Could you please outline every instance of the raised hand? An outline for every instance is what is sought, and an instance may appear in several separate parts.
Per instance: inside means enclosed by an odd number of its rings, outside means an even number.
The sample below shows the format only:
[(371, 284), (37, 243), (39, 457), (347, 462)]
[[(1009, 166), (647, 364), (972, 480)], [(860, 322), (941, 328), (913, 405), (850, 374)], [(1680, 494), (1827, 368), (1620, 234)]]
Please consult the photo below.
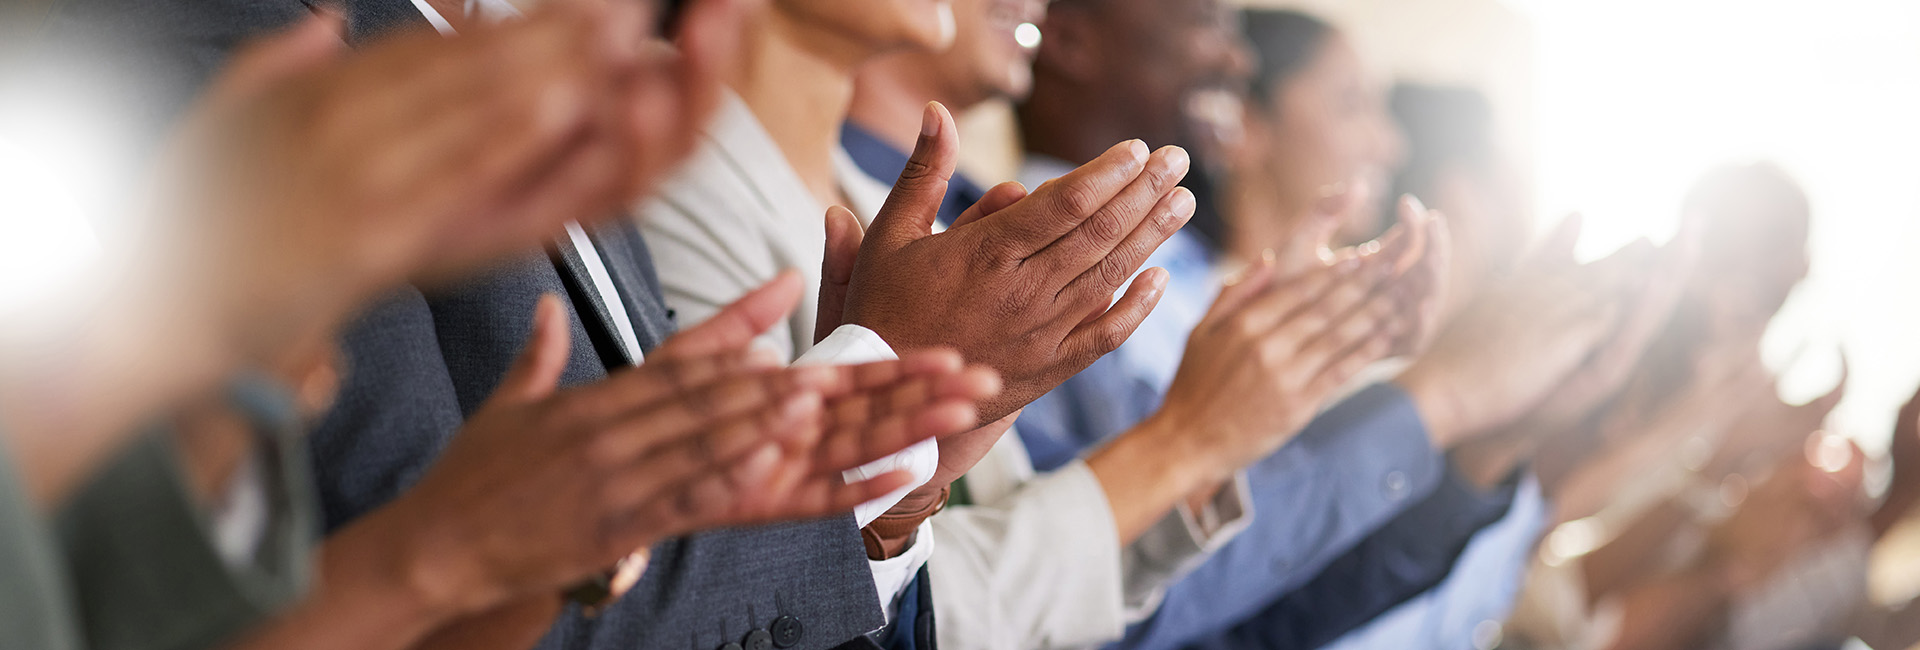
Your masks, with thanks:
[(1195, 206), (1191, 193), (1176, 186), (1188, 168), (1186, 153), (1172, 146), (1150, 155), (1137, 140), (1123, 143), (1066, 176), (1047, 183), (989, 215), (977, 204), (944, 233), (931, 234), (931, 227), (957, 158), (957, 136), (950, 115), (937, 104), (929, 105), (918, 146), (888, 201), (866, 234), (847, 286), (842, 322), (866, 326), (900, 351), (944, 345), (1001, 373), (1007, 390), (981, 407), (983, 423), (1003, 418), (1123, 343), (1156, 304), (1167, 277), (1162, 270), (1141, 273), (1117, 303), (1112, 299), (1156, 247), (1189, 219)]
[(1642, 240), (1604, 261), (1592, 279), (1601, 285), (1590, 288), (1596, 292), (1618, 295), (1625, 310), (1616, 327), (1601, 346), (1513, 428), (1520, 434), (1551, 435), (1571, 434), (1585, 424), (1596, 408), (1602, 407), (1625, 387), (1650, 345), (1670, 322), (1698, 255), (1698, 230), (1686, 229), (1664, 247), (1654, 250)]
[(551, 592), (667, 537), (709, 528), (829, 515), (892, 491), (910, 478), (900, 471), (851, 485), (840, 482), (840, 471), (932, 436), (972, 426), (978, 417), (973, 404), (995, 389), (990, 370), (964, 369), (953, 352), (931, 350), (903, 355), (902, 360), (857, 366), (778, 368), (750, 350), (739, 330), (781, 318), (799, 298), (799, 280), (790, 273), (664, 346), (642, 366), (621, 372), (598, 384), (556, 391), (568, 344), (562, 308), (551, 296), (541, 302), (530, 348), (420, 483), (392, 504), (340, 534), (346, 544), (398, 538), (419, 591), (450, 611), (473, 612), (542, 590)]
[(187, 232), (180, 262), (233, 289), (236, 306), (266, 323), (323, 323), (388, 284), (409, 278), (429, 282), (452, 278), (505, 254), (532, 247), (566, 221), (610, 217), (691, 148), (694, 128), (710, 113), (719, 84), (712, 71), (724, 57), (738, 21), (728, 2), (711, 0), (693, 5), (684, 26), (681, 55), (644, 43), (649, 17), (634, 3), (552, 2), (515, 23), (472, 26), (455, 39), (424, 32), (398, 35), (346, 56), (331, 20), (317, 17), (242, 55), (187, 123), (156, 181), (155, 210)]
[(1563, 227), (1546, 248), (1512, 278), (1480, 294), (1444, 327), (1426, 354), (1396, 380), (1416, 402), (1437, 446), (1448, 447), (1506, 426), (1534, 408), (1556, 386), (1590, 357), (1594, 349), (1614, 330), (1619, 309), (1617, 297), (1610, 292), (1595, 292), (1592, 276), (1611, 267), (1607, 263), (1577, 264), (1572, 259), (1572, 246), (1578, 235), (1577, 225), (1570, 230)]
[(1333, 392), (1346, 384), (1360, 369), (1388, 354), (1404, 323), (1394, 312), (1395, 299), (1387, 289), (1396, 275), (1393, 258), (1379, 256), (1348, 260), (1281, 281), (1271, 263), (1261, 263), (1223, 291), (1200, 324), (1194, 330), (1161, 411), (1154, 416), (1180, 422), (1205, 424), (1194, 428), (1193, 435), (1209, 439), (1208, 447), (1223, 451), (1230, 460), (1222, 465), (1228, 473), (1264, 457), (1289, 440), (1320, 408)]

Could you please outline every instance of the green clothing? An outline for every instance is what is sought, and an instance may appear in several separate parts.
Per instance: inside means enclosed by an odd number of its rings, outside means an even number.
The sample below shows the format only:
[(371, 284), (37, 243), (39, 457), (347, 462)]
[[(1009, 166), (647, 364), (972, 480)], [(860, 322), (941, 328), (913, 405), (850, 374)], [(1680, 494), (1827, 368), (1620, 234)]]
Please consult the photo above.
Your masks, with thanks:
[(80, 648), (78, 628), (60, 554), (42, 523), (40, 515), (28, 501), (23, 487), (15, 478), (4, 444), (0, 444), (0, 650), (76, 650)]
[(251, 565), (230, 567), (214, 548), (210, 520), (188, 488), (171, 432), (161, 428), (140, 438), (92, 477), (58, 510), (50, 531), (9, 474), (11, 467), (0, 454), (0, 650), (197, 650), (220, 646), (299, 598), (310, 581), (311, 560), (317, 539), (317, 516), (306, 457), (294, 423), (290, 402), (263, 383), (241, 381), (230, 391), (235, 405), (251, 417), (260, 435), (262, 479), (269, 504), (265, 535)]
[(77, 494), (59, 513), (58, 531), (80, 607), (81, 620), (90, 650), (196, 650), (220, 645), (298, 599), (310, 581), (312, 555), (317, 541), (317, 516), (307, 461), (290, 400), (266, 382), (237, 380), (229, 391), (232, 402), (254, 422), (269, 507), (264, 538), (249, 566), (231, 566), (217, 553), (211, 536), (212, 522), (187, 486), (173, 437), (164, 431), (142, 438)]

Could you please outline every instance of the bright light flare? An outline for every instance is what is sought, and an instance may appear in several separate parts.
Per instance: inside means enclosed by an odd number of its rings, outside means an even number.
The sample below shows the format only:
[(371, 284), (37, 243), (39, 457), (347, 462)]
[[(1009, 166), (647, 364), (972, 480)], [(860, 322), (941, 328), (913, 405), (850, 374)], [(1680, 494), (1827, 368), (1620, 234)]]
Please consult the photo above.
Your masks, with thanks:
[(61, 167), (8, 140), (0, 139), (0, 315), (11, 315), (23, 307), (58, 298), (100, 261), (100, 245), (86, 212), (82, 209), (74, 183), (65, 175), (52, 171)]
[(1036, 49), (1042, 42), (1042, 31), (1038, 26), (1030, 22), (1025, 22), (1018, 25), (1014, 31), (1014, 37), (1017, 44), (1025, 49)]
[(1796, 403), (1825, 392), (1837, 378), (1839, 345), (1854, 352), (1846, 399), (1828, 425), (1871, 450), (1882, 449), (1895, 412), (1920, 378), (1920, 258), (1920, 204), (1913, 191), (1920, 169), (1920, 58), (1920, 3), (1898, 0), (1614, 0), (1602, 1), (1515, 0), (1532, 15), (1536, 31), (1537, 216), (1548, 221), (1574, 210), (1588, 216), (1582, 256), (1595, 257), (1643, 235), (1662, 242), (1673, 232), (1684, 193), (1699, 174), (1717, 163), (1759, 156), (1779, 162), (1802, 182), (1813, 203), (1812, 273), (1774, 323), (1763, 348), (1770, 365), (1781, 370), (1792, 349), (1808, 346), (1816, 356), (1785, 370), (1781, 395)]

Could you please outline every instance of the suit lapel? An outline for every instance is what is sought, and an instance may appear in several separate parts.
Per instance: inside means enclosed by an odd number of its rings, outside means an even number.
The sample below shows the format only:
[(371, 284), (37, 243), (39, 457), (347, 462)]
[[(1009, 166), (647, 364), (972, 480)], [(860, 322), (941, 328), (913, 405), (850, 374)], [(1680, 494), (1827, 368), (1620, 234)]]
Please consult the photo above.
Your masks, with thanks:
[(650, 254), (642, 237), (632, 219), (623, 215), (605, 223), (589, 228), (588, 233), (599, 249), (609, 273), (623, 300), (621, 307), (626, 310), (641, 349), (650, 352), (675, 331), (672, 315), (665, 305)]
[(594, 349), (609, 371), (636, 364), (640, 361), (631, 357), (618, 337), (616, 322), (604, 297), (599, 294), (579, 250), (571, 242), (561, 237), (548, 251), (575, 310), (586, 329)]
[(345, 0), (341, 3), (327, 0), (301, 0), (312, 11), (334, 11), (343, 6), (347, 12), (349, 41), (353, 46), (358, 46), (373, 38), (401, 29), (432, 29), (430, 25), (409, 0)]

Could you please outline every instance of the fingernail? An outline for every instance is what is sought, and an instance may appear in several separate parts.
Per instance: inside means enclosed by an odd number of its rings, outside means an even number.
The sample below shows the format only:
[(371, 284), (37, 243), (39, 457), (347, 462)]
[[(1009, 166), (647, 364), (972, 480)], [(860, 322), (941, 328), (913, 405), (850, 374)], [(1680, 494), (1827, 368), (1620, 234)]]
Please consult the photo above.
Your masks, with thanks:
[(1262, 264), (1271, 264), (1277, 261), (1277, 252), (1272, 248), (1266, 248), (1262, 250), (1261, 257)]
[(1177, 187), (1171, 200), (1170, 206), (1177, 216), (1187, 217), (1191, 216), (1197, 206), (1196, 200), (1192, 192), (1183, 187)]
[(1131, 157), (1136, 162), (1140, 162), (1146, 159), (1149, 154), (1148, 149), (1144, 142), (1138, 139), (1132, 139), (1123, 143)]
[(921, 135), (929, 138), (937, 136), (940, 132), (941, 122), (937, 107), (939, 102), (929, 102), (924, 108)]
[(1156, 172), (1162, 174), (1184, 174), (1190, 166), (1190, 157), (1185, 150), (1179, 147), (1171, 145), (1162, 149), (1165, 155), (1160, 158), (1159, 168)]

